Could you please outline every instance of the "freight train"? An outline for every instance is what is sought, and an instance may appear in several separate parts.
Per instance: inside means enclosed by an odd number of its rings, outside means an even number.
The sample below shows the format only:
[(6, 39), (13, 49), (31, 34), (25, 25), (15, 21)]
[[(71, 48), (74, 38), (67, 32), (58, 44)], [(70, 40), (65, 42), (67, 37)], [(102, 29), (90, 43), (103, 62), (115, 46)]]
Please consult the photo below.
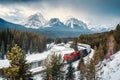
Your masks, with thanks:
[(76, 51), (71, 53), (65, 54), (63, 58), (64, 58), (64, 61), (71, 62), (75, 61), (81, 58), (82, 57), (84, 57), (88, 55), (87, 49), (81, 49), (83, 50)]

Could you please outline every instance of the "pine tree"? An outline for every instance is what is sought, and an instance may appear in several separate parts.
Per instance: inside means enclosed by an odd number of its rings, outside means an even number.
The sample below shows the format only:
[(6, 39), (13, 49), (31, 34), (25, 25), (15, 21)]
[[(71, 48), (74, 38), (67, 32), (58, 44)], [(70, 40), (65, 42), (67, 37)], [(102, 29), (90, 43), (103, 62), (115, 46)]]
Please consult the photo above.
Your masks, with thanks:
[(31, 41), (30, 43), (30, 53), (34, 52), (33, 51), (33, 45)]
[(29, 71), (28, 72), (29, 66), (26, 62), (25, 58), (25, 54), (23, 50), (20, 50), (22, 49), (18, 46), (16, 45), (11, 49), (12, 50), (7, 52), (7, 56), (8, 60), (12, 61), (10, 62), (11, 66), (12, 67), (6, 68), (4, 68), (3, 71), (4, 74), (8, 79), (13, 80), (30, 80), (28, 79), (32, 76), (31, 75)]
[(25, 52), (22, 53), (24, 54), (22, 54), (20, 60), (19, 61), (19, 65), (20, 69), (19, 67), (19, 73), (18, 73), (20, 78), (22, 78), (24, 80), (30, 80), (32, 75), (31, 74), (30, 70), (29, 72), (30, 66), (27, 62), (25, 55)]
[(95, 68), (95, 63), (94, 59), (91, 59), (89, 67), (89, 71), (88, 80), (96, 80), (96, 78), (95, 73), (96, 75)]
[[(99, 52), (101, 52), (103, 51), (98, 52), (100, 51), (98, 50), (96, 46), (94, 48), (94, 53), (92, 59), (91, 58), (89, 65), (88, 63), (87, 74), (87, 79), (90, 80), (97, 80), (99, 77), (98, 73), (99, 74), (98, 72), (102, 69), (101, 59), (101, 55), (102, 53)], [(102, 57), (103, 57), (103, 56), (102, 55)]]
[(63, 60), (61, 55), (59, 54), (55, 54), (55, 53), (51, 55), (47, 57), (47, 58), (44, 62), (44, 67), (45, 65), (46, 69), (43, 75), (43, 79), (46, 80), (63, 80), (63, 70), (62, 69), (64, 65), (63, 64)]
[[(3, 68), (3, 73), (8, 80), (17, 80), (16, 76), (18, 75), (19, 70), (19, 66), (13, 65), (15, 66), (12, 66), (8, 68)], [(18, 80), (20, 80), (19, 78)]]
[(102, 44), (100, 44), (99, 46), (98, 53), (99, 51), (99, 55), (98, 55), (100, 59), (101, 62), (104, 58), (106, 56), (104, 54), (104, 50)]
[(97, 59), (98, 55), (97, 54), (97, 47), (95, 45), (94, 49), (94, 53), (93, 57), (90, 61), (90, 62), (87, 67), (87, 77), (86, 75), (87, 80), (96, 80), (96, 73), (95, 66), (97, 62), (98, 57)]
[(74, 49), (75, 51), (79, 51), (78, 50), (77, 42), (78, 42), (76, 37), (75, 39), (74, 37), (73, 42), (70, 47)]
[(97, 63), (101, 60), (100, 59), (99, 53), (97, 47), (95, 45), (94, 49), (94, 53), (93, 58), (92, 58), (95, 63), (95, 64), (99, 64)]
[(3, 60), (4, 59), (5, 49), (4, 41), (2, 41), (0, 52), (0, 56)]
[(85, 78), (84, 74), (85, 75), (86, 66), (85, 66), (83, 57), (81, 57), (77, 68), (80, 72), (80, 80), (84, 80), (84, 76)]
[(67, 70), (66, 76), (66, 80), (73, 80), (74, 78), (74, 71), (75, 71), (74, 67), (73, 67), (71, 62), (70, 62), (68, 67)]

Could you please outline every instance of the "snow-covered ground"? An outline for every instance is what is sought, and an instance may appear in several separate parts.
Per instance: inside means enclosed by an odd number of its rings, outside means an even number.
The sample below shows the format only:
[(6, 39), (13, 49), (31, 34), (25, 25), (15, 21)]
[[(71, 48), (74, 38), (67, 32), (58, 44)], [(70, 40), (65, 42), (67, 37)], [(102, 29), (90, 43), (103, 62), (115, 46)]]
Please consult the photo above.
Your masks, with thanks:
[[(42, 60), (46, 58), (44, 57), (46, 57), (51, 54), (55, 52), (56, 53), (61, 54), (63, 57), (64, 54), (68, 54), (75, 51), (74, 50), (73, 48), (70, 48), (70, 46), (72, 43), (73, 42), (69, 42), (66, 44), (63, 43), (59, 44), (53, 44), (52, 42), (52, 45), (50, 44), (52, 47), (51, 47), (48, 45), (46, 45), (50, 47), (50, 49), (42, 53), (34, 54), (27, 57), (27, 59), (29, 62)], [(91, 57), (92, 58), (94, 52), (93, 48), (92, 50), (91, 47), (89, 45), (85, 45), (85, 43), (83, 46), (79, 46), (83, 44), (79, 44), (78, 44), (78, 49), (83, 49), (87, 48), (85, 47), (90, 48), (89, 50), (91, 50), (91, 51), (88, 56), (84, 57), (85, 63), (88, 59), (89, 61)], [(39, 71), (44, 69), (44, 67), (40, 66), (42, 67), (38, 67), (30, 70), (33, 72), (33, 73), (38, 71), (39, 73)], [(34, 76), (34, 79), (37, 80), (43, 80), (41, 78), (41, 74), (38, 74)], [(73, 68), (74, 66), (76, 71), (77, 69), (77, 65), (78, 67), (79, 60), (74, 62), (73, 63)], [(68, 65), (66, 65), (65, 67), (66, 69)], [(80, 73), (78, 72), (77, 72), (75, 73)]]
[(26, 58), (29, 63), (31, 62), (35, 62), (43, 60), (49, 55), (53, 53), (58, 53), (64, 55), (65, 53), (69, 53), (74, 52), (74, 49), (70, 48), (70, 44), (66, 44), (62, 43), (63, 44), (56, 44), (52, 43), (46, 46), (49, 48), (45, 51), (41, 53), (38, 53), (27, 56)]
[[(105, 58), (102, 62), (102, 67), (100, 71), (98, 72), (99, 76), (97, 76), (101, 78), (98, 80), (120, 80), (120, 75), (119, 77), (120, 73), (120, 51), (111, 56), (111, 58), (106, 60)], [(28, 55), (26, 59), (27, 59), (29, 63), (34, 62), (40, 61), (43, 60), (49, 55), (55, 52), (56, 53), (63, 55), (67, 53), (67, 54), (75, 51), (73, 50), (75, 49), (70, 48), (70, 45), (73, 43), (71, 42), (66, 43), (68, 44), (60, 43), (62, 44), (58, 44), (52, 43), (47, 45), (47, 50), (41, 53), (39, 53)], [(80, 49), (84, 49), (85, 47), (90, 49), (91, 51), (88, 56), (84, 57), (84, 59), (85, 63), (92, 58), (94, 51), (95, 50), (91, 49), (89, 45), (84, 44), (83, 43), (83, 47), (79, 46), (77, 47)], [(7, 60), (0, 60), (0, 68), (7, 67), (11, 66), (10, 65), (9, 61)], [(30, 70), (31, 72), (35, 73), (45, 69), (45, 67), (41, 66)], [(34, 79), (37, 80), (42, 80), (42, 75), (40, 74), (36, 74), (38, 75), (34, 75)], [(79, 60), (74, 62), (73, 63), (73, 68), (74, 66), (76, 71), (78, 65)], [(77, 71), (75, 73), (76, 75), (76, 80), (78, 80), (77, 76), (78, 78), (80, 75), (79, 71)], [(67, 68), (68, 65), (67, 64), (65, 68)], [(1, 77), (0, 80), (3, 80)], [(78, 45), (82, 45), (82, 44), (78, 44)], [(101, 74), (99, 74), (100, 73), (101, 71)]]
[[(101, 78), (98, 80), (120, 80), (120, 75), (119, 77), (120, 73), (120, 51), (111, 56), (111, 59), (106, 59), (108, 60), (104, 59), (102, 62), (102, 69), (97, 73), (101, 72), (102, 73), (97, 76)], [(70, 46), (72, 42), (70, 42), (66, 44), (61, 43), (63, 44), (53, 44), (53, 43), (47, 46), (49, 46), (49, 49), (46, 51), (42, 53), (34, 54), (27, 57), (27, 60), (30, 62), (34, 61), (32, 62), (39, 60), (44, 59), (51, 53), (55, 53), (53, 52), (59, 53), (63, 55), (67, 53), (70, 53), (74, 51), (74, 49), (70, 48)], [(86, 62), (87, 64), (87, 61), (91, 59), (93, 55), (94, 51), (95, 50), (91, 49), (91, 52), (88, 56), (84, 57), (85, 64)], [(34, 69), (31, 69), (31, 71), (35, 72), (41, 70), (45, 69), (43, 68), (45, 67), (38, 67)], [(41, 75), (42, 74), (39, 74), (34, 76), (35, 80), (42, 80)], [(74, 65), (75, 69), (77, 69), (78, 63), (80, 61), (76, 61), (74, 62), (73, 63), (73, 67)], [(79, 71), (77, 71), (75, 72), (76, 76), (76, 80), (78, 80), (78, 77), (77, 79), (78, 75), (76, 74), (79, 74)], [(83, 49), (86, 47), (82, 47), (78, 46), (79, 49)], [(88, 45), (87, 48), (89, 47)], [(79, 45), (81, 45), (80, 43)], [(67, 65), (66, 66), (67, 68)]]
[(111, 56), (111, 61), (110, 59), (106, 60), (103, 61), (104, 64), (106, 64), (106, 66), (103, 66), (102, 70), (103, 72), (101, 76), (103, 78), (100, 80), (120, 80), (120, 51)]
[[(68, 44), (60, 43), (62, 44), (58, 44), (52, 43), (47, 45), (47, 50), (41, 53), (31, 54), (32, 55), (27, 55), (26, 60), (27, 58), (28, 63), (33, 63), (39, 61), (41, 61), (47, 58), (47, 56), (53, 53), (57, 53), (62, 55), (63, 56), (65, 55), (63, 54), (68, 54), (74, 52), (74, 49), (69, 47), (71, 46), (70, 45), (73, 43), (71, 42), (66, 43)], [(91, 49), (89, 45), (83, 44), (78, 44), (78, 48), (79, 50), (87, 48), (87, 49), (91, 50), (91, 52), (88, 56), (84, 57), (84, 58), (85, 64), (88, 59), (89, 61), (91, 57), (92, 58), (94, 51), (95, 50)], [(40, 66), (35, 68), (34, 68), (30, 70), (32, 73), (36, 73), (41, 71), (45, 69), (45, 67), (44, 66)], [(42, 76), (41, 78), (42, 75), (40, 74), (36, 74), (38, 75), (34, 75), (34, 79), (37, 80), (42, 80)], [(73, 66), (75, 69), (76, 71), (77, 69), (77, 65), (78, 67), (79, 60), (74, 62), (73, 61)], [(4, 65), (2, 64), (5, 63), (7, 63), (8, 66), (8, 62), (10, 61), (7, 60), (3, 60), (6, 62), (0, 61), (3, 62), (4, 63), (1, 63), (3, 66), (6, 66), (6, 64)], [(79, 73), (80, 72), (75, 72), (75, 74)], [(66, 69), (68, 65), (66, 65), (65, 68)], [(77, 80), (77, 78), (75, 79)]]
[(4, 79), (0, 77), (0, 80), (4, 80)]
[[(102, 75), (97, 76), (101, 78), (98, 80), (120, 80), (120, 51), (111, 56), (111, 59), (107, 59), (106, 61), (106, 59), (102, 61), (102, 69), (100, 70), (101, 74)], [(57, 50), (63, 54), (67, 53), (68, 51), (68, 53), (74, 51), (74, 50), (70, 48), (70, 44), (67, 44), (63, 45), (54, 45), (54, 47), (50, 49), (52, 50), (50, 51), (54, 50), (52, 51), (57, 51)], [(86, 62), (87, 64), (87, 61), (91, 59), (93, 55), (94, 51), (95, 50), (91, 49), (91, 52), (88, 56), (84, 57), (85, 64)], [(39, 74), (34, 76), (35, 80), (42, 80), (41, 75), (42, 74)], [(74, 68), (75, 66), (75, 69), (77, 69), (78, 63), (80, 61), (77, 61), (73, 62), (73, 64)], [(75, 72), (76, 76), (76, 80), (78, 80), (77, 76), (78, 77), (80, 76), (77, 74), (80, 74), (79, 71), (77, 71)]]
[[(28, 55), (27, 58), (26, 58), (29, 63), (34, 62), (40, 61), (43, 60), (49, 55), (53, 53), (57, 53), (62, 55), (63, 56), (65, 55), (63, 54), (68, 54), (75, 51), (74, 50), (73, 48), (70, 48), (70, 46), (72, 43), (73, 42), (69, 42), (66, 44), (62, 43), (60, 44), (56, 44), (52, 43), (47, 45), (47, 48), (49, 48), (45, 51), (41, 53), (31, 54), (33, 55)], [(88, 51), (90, 51), (91, 47), (88, 45), (87, 44), (79, 44), (78, 47), (79, 51), (81, 49), (87, 48)], [(83, 46), (81, 47), (80, 45), (81, 45)]]

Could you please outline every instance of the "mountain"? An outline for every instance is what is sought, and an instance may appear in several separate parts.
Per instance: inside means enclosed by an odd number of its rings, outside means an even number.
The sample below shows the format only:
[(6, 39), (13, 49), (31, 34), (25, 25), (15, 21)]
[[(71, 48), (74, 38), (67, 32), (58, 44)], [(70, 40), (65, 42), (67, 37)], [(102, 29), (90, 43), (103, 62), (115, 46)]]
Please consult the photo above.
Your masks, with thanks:
[[(65, 25), (57, 18), (51, 18), (44, 26), (39, 28), (38, 31), (39, 33), (44, 35), (47, 36), (55, 38), (58, 37), (56, 38), (60, 37), (58, 38), (63, 37), (71, 37), (70, 32), (70, 28)], [(74, 34), (74, 36), (75, 36), (75, 35)]]
[(66, 27), (67, 26), (68, 26), (73, 29), (87, 29), (88, 31), (87, 25), (83, 22), (75, 18), (71, 18), (69, 19), (65, 22)]
[(51, 28), (53, 30), (57, 30), (62, 31), (60, 30), (64, 31), (63, 30), (65, 31), (71, 29), (62, 23), (64, 22), (62, 22), (58, 19), (60, 18), (51, 18), (44, 26), (43, 28), (47, 28), (45, 29)]
[(69, 22), (70, 25), (70, 22), (74, 22), (74, 25), (73, 23), (74, 28), (70, 27), (72, 26), (67, 25), (62, 22), (57, 18), (53, 18), (51, 19), (42, 27), (40, 27), (38, 32), (41, 34), (51, 37), (60, 37), (58, 38), (65, 37), (76, 37), (82, 34), (86, 34), (93, 33), (87, 28), (87, 24), (86, 26), (83, 22), (78, 21), (80, 20), (75, 19), (71, 18), (73, 19), (67, 20), (67, 24)]
[(106, 32), (112, 30), (116, 29), (114, 28), (116, 27), (98, 27), (96, 28), (90, 28), (90, 30), (96, 33), (97, 31), (97, 33)]
[(47, 23), (46, 25), (49, 26), (63, 26), (64, 24), (57, 18), (51, 18)]
[(21, 24), (28, 28), (33, 28), (37, 29), (43, 26), (46, 22), (46, 21), (42, 15), (43, 14), (37, 13), (35, 14), (30, 16), (25, 20), (23, 20), (25, 21)]
[(16, 29), (22, 31), (28, 30), (26, 28), (26, 27), (23, 26), (18, 24), (14, 24), (5, 20), (1, 18), (0, 19), (0, 29), (8, 29), (6, 28), (12, 29)]
[[(72, 28), (66, 25), (57, 18), (53, 18), (51, 19), (42, 26), (41, 27), (39, 26), (35, 27), (31, 26), (32, 27), (27, 28), (22, 25), (16, 24), (6, 21), (2, 19), (0, 19), (0, 29), (7, 29), (7, 28), (20, 30), (21, 31), (29, 31), (33, 32), (46, 36), (54, 38), (58, 38), (69, 37), (77, 37), (81, 35), (82, 34), (86, 34), (93, 33), (91, 31), (85, 28), (79, 28), (79, 30), (76, 26), (77, 24), (76, 22), (75, 28)], [(38, 21), (39, 20), (35, 19), (36, 17), (33, 19)], [(77, 27), (81, 27), (83, 26), (79, 26)], [(35, 15), (38, 16), (38, 14)]]

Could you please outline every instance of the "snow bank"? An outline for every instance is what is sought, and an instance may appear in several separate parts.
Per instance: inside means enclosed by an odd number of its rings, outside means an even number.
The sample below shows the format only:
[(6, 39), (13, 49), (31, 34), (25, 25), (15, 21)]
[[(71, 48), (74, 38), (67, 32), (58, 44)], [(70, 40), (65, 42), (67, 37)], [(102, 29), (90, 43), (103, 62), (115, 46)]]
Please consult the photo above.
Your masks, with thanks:
[(48, 54), (48, 52), (42, 52), (44, 53), (40, 53), (32, 54), (26, 57), (26, 59), (28, 62), (28, 63), (40, 61), (46, 59), (46, 58)]
[(30, 70), (33, 74), (41, 71), (45, 70), (45, 67), (43, 66), (41, 66)]
[(4, 79), (0, 77), (0, 80), (7, 80), (5, 79)]
[(48, 49), (45, 51), (41, 53), (32, 54), (27, 56), (26, 58), (28, 62), (28, 63), (40, 61), (46, 59), (47, 56), (53, 53), (57, 53), (62, 55), (63, 57), (64, 54), (74, 52), (74, 49), (70, 48), (71, 47), (66, 47), (66, 45), (62, 43), (63, 44), (56, 44), (53, 43), (49, 44), (49, 49)]

